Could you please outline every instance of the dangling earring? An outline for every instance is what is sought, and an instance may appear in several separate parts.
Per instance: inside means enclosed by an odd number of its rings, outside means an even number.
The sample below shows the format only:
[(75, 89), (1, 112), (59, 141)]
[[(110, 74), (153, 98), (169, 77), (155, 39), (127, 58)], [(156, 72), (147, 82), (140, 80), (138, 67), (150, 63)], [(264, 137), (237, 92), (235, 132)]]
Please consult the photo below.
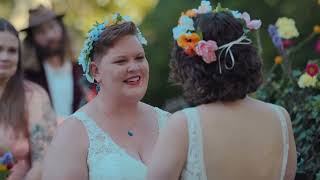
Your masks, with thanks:
[(99, 92), (101, 88), (99, 84), (97, 83), (95, 83), (96, 87), (96, 91)]

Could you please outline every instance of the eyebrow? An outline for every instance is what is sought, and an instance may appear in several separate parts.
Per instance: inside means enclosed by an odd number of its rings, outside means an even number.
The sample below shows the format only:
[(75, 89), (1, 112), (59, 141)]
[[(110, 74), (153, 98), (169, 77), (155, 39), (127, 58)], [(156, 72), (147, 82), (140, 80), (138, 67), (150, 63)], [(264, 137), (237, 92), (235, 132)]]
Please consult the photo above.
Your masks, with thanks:
[[(127, 56), (121, 55), (113, 57), (113, 59), (126, 58), (127, 58)], [(134, 55), (137, 56), (145, 55), (145, 53), (141, 52), (137, 53)]]

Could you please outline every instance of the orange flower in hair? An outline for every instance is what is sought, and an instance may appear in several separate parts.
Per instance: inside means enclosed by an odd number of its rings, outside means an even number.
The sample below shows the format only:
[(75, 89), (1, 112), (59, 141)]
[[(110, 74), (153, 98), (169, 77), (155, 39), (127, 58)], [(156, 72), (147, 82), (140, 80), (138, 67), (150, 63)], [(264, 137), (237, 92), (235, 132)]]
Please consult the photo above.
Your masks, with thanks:
[(185, 48), (189, 46), (195, 46), (196, 43), (200, 41), (200, 39), (199, 35), (195, 33), (190, 33), (192, 34), (184, 34), (179, 37), (177, 42), (180, 47)]
[(194, 9), (190, 9), (192, 10), (189, 10), (185, 12), (182, 13), (182, 15), (185, 15), (191, 18), (196, 16), (197, 14), (195, 10)]
[(190, 33), (192, 34), (184, 34), (179, 37), (177, 41), (179, 47), (183, 48), (185, 50), (186, 54), (190, 55), (194, 55), (195, 51), (196, 44), (200, 41), (200, 37), (199, 35), (195, 33)]

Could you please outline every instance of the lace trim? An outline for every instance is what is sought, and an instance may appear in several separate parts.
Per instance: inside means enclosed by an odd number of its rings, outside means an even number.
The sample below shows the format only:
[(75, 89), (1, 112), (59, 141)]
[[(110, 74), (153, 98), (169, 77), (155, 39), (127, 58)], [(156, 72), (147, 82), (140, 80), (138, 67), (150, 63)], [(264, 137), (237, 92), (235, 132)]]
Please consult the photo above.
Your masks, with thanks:
[(203, 155), (202, 134), (199, 116), (196, 109), (194, 108), (189, 108), (183, 110), (187, 118), (188, 128), (189, 141), (188, 150), (188, 156), (186, 165), (182, 173), (182, 179), (203, 180), (207, 180), (204, 163)]
[(289, 147), (289, 141), (288, 128), (285, 116), (284, 115), (280, 108), (280, 107), (273, 105), (273, 106), (276, 111), (278, 115), (281, 126), (282, 131), (283, 145), (284, 146), (283, 151), (283, 157), (281, 169), (281, 174), (280, 179), (283, 180), (285, 176), (287, 164), (288, 159)]
[[(134, 158), (130, 155), (124, 149), (114, 142), (110, 136), (106, 133), (92, 120), (84, 113), (80, 111), (78, 111), (73, 114), (74, 118), (75, 117), (83, 123), (87, 131), (89, 142), (88, 155), (87, 162), (90, 166), (93, 162), (94, 161), (92, 157), (96, 157), (100, 155), (104, 156), (107, 154), (114, 153), (121, 156), (125, 156), (131, 159), (140, 163), (144, 166), (145, 166), (142, 162)], [(157, 116), (157, 120), (159, 128), (159, 132), (170, 114), (171, 113), (169, 113), (158, 108), (154, 107), (155, 112), (156, 110)]]
[(90, 164), (92, 159), (91, 157), (99, 155), (104, 155), (112, 153), (120, 154), (119, 151), (115, 145), (114, 147), (113, 141), (103, 132), (102, 131), (94, 121), (90, 120), (90, 119), (85, 113), (81, 112), (77, 111), (79, 112), (74, 113), (73, 117), (74, 116), (83, 123), (86, 128), (89, 140), (89, 144), (88, 153), (87, 163)]
[(159, 108), (155, 107), (154, 108), (154, 109), (157, 113), (158, 124), (159, 132), (159, 134), (161, 130), (164, 126), (167, 120), (170, 115), (170, 113), (163, 110)]

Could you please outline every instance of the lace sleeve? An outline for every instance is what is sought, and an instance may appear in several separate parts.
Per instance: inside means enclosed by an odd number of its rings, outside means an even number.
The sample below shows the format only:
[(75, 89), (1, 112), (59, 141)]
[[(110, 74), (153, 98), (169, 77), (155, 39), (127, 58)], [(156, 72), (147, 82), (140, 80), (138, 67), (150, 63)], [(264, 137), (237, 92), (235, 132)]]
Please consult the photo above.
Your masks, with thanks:
[(27, 103), (29, 131), (29, 136), (30, 148), (31, 160), (33, 164), (36, 161), (41, 161), (44, 155), (45, 150), (51, 141), (55, 130), (57, 125), (56, 116), (51, 106), (49, 98), (47, 94), (44, 89), (39, 86), (29, 82), (28, 84), (27, 97)]

